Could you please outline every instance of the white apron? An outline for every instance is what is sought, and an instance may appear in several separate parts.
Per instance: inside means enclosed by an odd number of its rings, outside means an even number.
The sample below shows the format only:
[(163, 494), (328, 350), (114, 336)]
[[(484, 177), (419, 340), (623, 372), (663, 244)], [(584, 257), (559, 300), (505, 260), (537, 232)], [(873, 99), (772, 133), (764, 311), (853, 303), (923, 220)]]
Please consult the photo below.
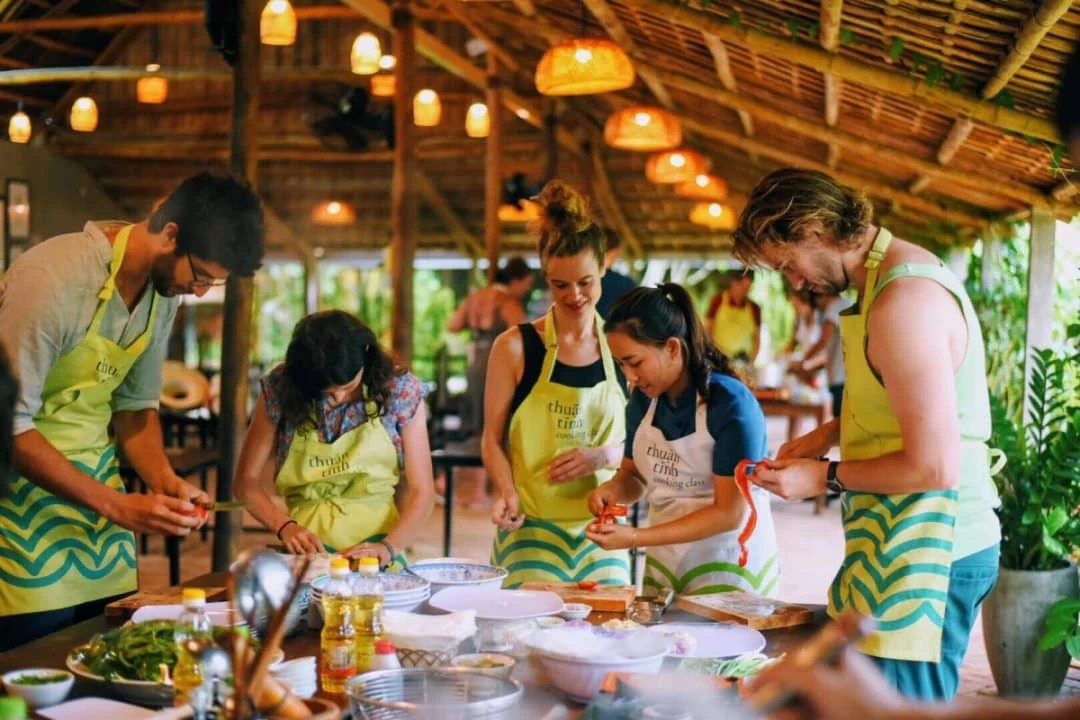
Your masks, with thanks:
[[(777, 544), (767, 492), (755, 486), (751, 490), (757, 511), (756, 526), (748, 542), (748, 561), (746, 567), (740, 567), (738, 537), (745, 524), (745, 519), (737, 528), (695, 542), (649, 547), (647, 551), (645, 586), (671, 588), (678, 594), (703, 594), (741, 590), (771, 597), (778, 591), (779, 572)], [(691, 435), (675, 440), (667, 440), (660, 429), (653, 426), (656, 403), (654, 398), (636, 431), (632, 448), (635, 466), (646, 483), (650, 525), (657, 525), (675, 520), (714, 503), (714, 477), (712, 459), (715, 442), (707, 427), (707, 404), (699, 399), (695, 419), (695, 430)]]

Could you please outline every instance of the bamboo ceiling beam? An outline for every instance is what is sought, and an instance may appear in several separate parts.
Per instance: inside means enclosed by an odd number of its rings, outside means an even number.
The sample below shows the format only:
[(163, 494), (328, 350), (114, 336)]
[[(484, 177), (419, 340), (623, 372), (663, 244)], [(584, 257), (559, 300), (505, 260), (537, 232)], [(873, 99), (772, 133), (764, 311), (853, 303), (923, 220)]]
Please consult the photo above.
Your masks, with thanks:
[[(819, 41), (822, 48), (828, 52), (835, 53), (839, 45), (839, 32), (843, 8), (843, 0), (821, 0), (819, 27)], [(842, 91), (842, 81), (832, 73), (823, 73), (824, 89), (824, 113), (826, 126), (832, 128), (837, 125)], [(831, 168), (835, 168), (839, 161), (840, 149), (835, 142), (829, 142), (827, 165)]]
[(870, 63), (794, 42), (747, 27), (735, 27), (727, 17), (715, 12), (691, 9), (667, 0), (620, 0), (621, 4), (643, 11), (653, 16), (687, 28), (715, 35), (723, 40), (736, 43), (756, 52), (784, 59), (806, 67), (900, 97), (920, 99), (928, 106), (950, 114), (966, 116), (993, 126), (1056, 143), (1060, 141), (1054, 122), (970, 96), (946, 87), (929, 85), (920, 78), (901, 71), (883, 68)]
[(430, 176), (421, 170), (417, 169), (414, 175), (418, 193), (423, 200), (445, 224), (451, 237), (462, 251), (466, 255), (476, 258), (483, 254), (483, 248), (477, 236), (467, 227), (451, 204), (435, 185)]
[(521, 68), (515, 57), (503, 49), (500, 44), (474, 21), (467, 10), (462, 7), (463, 0), (444, 0), (443, 5), (455, 20), (462, 24), (472, 35), (483, 41), (488, 48), (488, 52), (495, 56), (501, 63), (511, 71), (515, 73), (519, 72)]
[[(112, 62), (133, 40), (141, 32), (139, 27), (134, 26), (124, 28), (114, 36), (104, 50), (93, 61), (92, 66), (105, 66)], [(59, 115), (78, 97), (84, 93), (88, 83), (84, 81), (72, 84), (54, 104), (51, 111), (53, 115)]]
[(96, 51), (62, 42), (51, 39), (37, 34), (28, 33), (23, 36), (26, 41), (41, 48), (73, 57), (93, 58), (97, 53)]
[(637, 257), (643, 257), (643, 246), (635, 231), (628, 221), (613, 190), (611, 182), (602, 154), (602, 138), (597, 134), (591, 140), (589, 144), (593, 171), (593, 189), (606, 217), (627, 247), (629, 256)]
[[(614, 11), (606, 0), (583, 0), (584, 4), (589, 11), (597, 20), (615, 43), (632, 56), (639, 56), (643, 55)], [(661, 105), (668, 109), (674, 109), (674, 104), (670, 94), (654, 68), (647, 63), (635, 62), (637, 73)]]
[(536, 10), (532, 0), (512, 0), (513, 3), (518, 10), (527, 17), (532, 17), (536, 15)]
[(0, 90), (0, 100), (4, 100), (17, 103), (22, 102), (25, 106), (32, 107), (47, 107), (51, 105), (53, 101), (31, 96), (25, 96)]
[(1068, 201), (1080, 193), (1080, 187), (1073, 181), (1069, 179), (1065, 179), (1060, 183), (1051, 191), (1051, 195), (1057, 200), (1063, 202)]
[[(486, 73), (467, 58), (459, 54), (433, 35), (417, 27), (415, 34), (417, 52), (448, 72), (460, 78), (479, 90), (486, 90)], [(542, 128), (543, 118), (540, 108), (509, 89), (503, 89), (501, 95), (504, 105), (534, 127)], [(341, 0), (347, 5), (383, 29), (390, 30), (390, 10), (381, 0)], [(572, 133), (561, 127), (558, 132), (559, 144), (576, 155), (581, 155), (581, 150)]]
[[(17, 34), (44, 31), (73, 31), (108, 28), (203, 24), (206, 14), (201, 10), (139, 11), (135, 12), (82, 17), (71, 16), (19, 19), (0, 22), (0, 33)], [(314, 20), (356, 19), (357, 12), (341, 5), (307, 6), (295, 6), (294, 11), (298, 21)]]
[[(69, 10), (77, 4), (80, 0), (60, 0), (62, 1), (47, 9), (40, 18), (47, 19), (66, 14)], [(23, 32), (14, 33), (0, 45), (0, 56), (5, 56), (16, 46), (19, 41), (23, 39)], [(27, 63), (26, 67), (32, 66)]]
[(1020, 70), (1047, 33), (1073, 6), (1075, 0), (1045, 0), (1023, 27), (1017, 35), (1009, 53), (1001, 62), (980, 93), (984, 99), (993, 98), (1004, 89), (1016, 72)]
[[(939, 164), (943, 166), (948, 165), (974, 128), (974, 123), (968, 119), (960, 118), (955, 121), (946, 137), (938, 149), (936, 157)], [(913, 181), (909, 187), (909, 192), (916, 195), (923, 190), (933, 179), (929, 174), (923, 173)]]
[[(713, 35), (703, 34), (704, 41), (712, 56), (718, 77), (724, 89), (733, 93), (737, 92), (737, 82), (731, 69), (729, 56), (724, 42)], [(754, 137), (754, 126), (752, 116), (746, 110), (735, 110), (746, 136)]]

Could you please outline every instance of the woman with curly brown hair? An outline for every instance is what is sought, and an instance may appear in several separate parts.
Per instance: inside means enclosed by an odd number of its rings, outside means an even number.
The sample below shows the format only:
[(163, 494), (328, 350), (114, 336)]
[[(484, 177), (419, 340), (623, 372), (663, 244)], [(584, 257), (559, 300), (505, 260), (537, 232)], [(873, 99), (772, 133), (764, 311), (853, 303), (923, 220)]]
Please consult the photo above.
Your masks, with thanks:
[[(297, 324), (283, 363), (263, 378), (262, 389), (243, 447), (237, 470), (236, 496), (247, 503), (252, 514), (278, 537), (290, 553), (337, 552), (349, 557), (377, 556), (382, 567), (405, 564), (397, 550), (410, 543), (433, 507), (434, 490), (422, 386), (417, 377), (395, 365), (370, 329), (349, 313), (328, 310), (305, 317)], [(259, 480), (263, 468), (273, 460), (276, 490), (285, 500), (287, 515)], [(403, 474), (407, 485), (400, 515), (395, 501), (395, 492)]]
[(495, 484), (497, 498), (492, 517), (498, 526), (491, 561), (509, 570), (508, 587), (528, 581), (574, 582), (588, 580), (613, 584), (629, 583), (629, 555), (625, 550), (605, 551), (586, 538), (584, 531), (592, 518), (586, 500), (592, 490), (611, 477), (620, 461), (625, 431), (625, 391), (619, 382), (596, 307), (601, 291), (605, 245), (604, 233), (590, 217), (582, 195), (557, 179), (547, 184), (538, 199), (543, 211), (538, 226), (538, 255), (554, 303), (543, 318), (508, 329), (495, 340), (490, 357), (485, 392), (485, 419), (481, 445), (485, 468)]

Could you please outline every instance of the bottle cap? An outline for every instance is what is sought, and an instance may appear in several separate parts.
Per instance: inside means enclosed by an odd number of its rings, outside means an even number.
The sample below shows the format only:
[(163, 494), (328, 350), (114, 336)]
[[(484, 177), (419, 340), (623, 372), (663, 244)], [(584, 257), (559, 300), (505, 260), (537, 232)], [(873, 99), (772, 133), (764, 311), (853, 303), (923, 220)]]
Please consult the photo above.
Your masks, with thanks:
[(377, 573), (379, 569), (379, 561), (377, 557), (366, 556), (358, 559), (357, 568), (358, 566), (358, 571), (368, 573)]
[(28, 713), (26, 701), (21, 697), (9, 696), (0, 696), (0, 720), (25, 720)]
[(331, 572), (335, 574), (342, 573), (348, 573), (350, 568), (348, 559), (341, 557), (333, 557), (330, 562), (330, 566)]
[(396, 653), (396, 649), (392, 641), (389, 639), (384, 638), (375, 642), (374, 647), (374, 652), (377, 654), (392, 654)]
[(194, 603), (205, 604), (206, 600), (206, 593), (204, 589), (198, 588), (184, 588), (182, 596), (183, 602), (185, 604)]

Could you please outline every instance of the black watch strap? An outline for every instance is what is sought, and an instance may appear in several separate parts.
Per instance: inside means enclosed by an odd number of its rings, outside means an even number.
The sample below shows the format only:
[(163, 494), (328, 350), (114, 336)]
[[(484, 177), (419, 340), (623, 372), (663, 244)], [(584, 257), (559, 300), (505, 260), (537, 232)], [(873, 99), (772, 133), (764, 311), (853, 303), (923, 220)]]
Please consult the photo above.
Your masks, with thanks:
[(837, 473), (840, 461), (831, 461), (828, 463), (826, 484), (827, 490), (834, 493), (841, 493), (847, 491), (844, 485), (837, 476)]

